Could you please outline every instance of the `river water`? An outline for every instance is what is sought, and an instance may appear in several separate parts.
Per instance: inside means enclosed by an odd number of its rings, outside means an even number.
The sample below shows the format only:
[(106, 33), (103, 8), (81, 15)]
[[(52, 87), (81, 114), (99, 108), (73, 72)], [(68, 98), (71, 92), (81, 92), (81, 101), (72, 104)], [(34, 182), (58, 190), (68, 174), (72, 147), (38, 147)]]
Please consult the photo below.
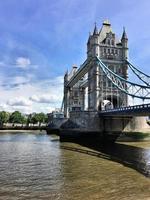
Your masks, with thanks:
[(56, 136), (49, 136), (44, 133), (17, 132), (11, 133), (8, 132), (4, 133), (0, 133), (0, 200), (81, 200), (97, 200), (101, 199), (108, 200), (150, 200), (150, 178), (145, 176), (149, 176), (150, 168), (150, 142), (136, 143), (120, 143), (112, 145), (104, 145), (100, 146), (96, 145), (79, 144), (75, 144), (67, 142), (60, 143)]

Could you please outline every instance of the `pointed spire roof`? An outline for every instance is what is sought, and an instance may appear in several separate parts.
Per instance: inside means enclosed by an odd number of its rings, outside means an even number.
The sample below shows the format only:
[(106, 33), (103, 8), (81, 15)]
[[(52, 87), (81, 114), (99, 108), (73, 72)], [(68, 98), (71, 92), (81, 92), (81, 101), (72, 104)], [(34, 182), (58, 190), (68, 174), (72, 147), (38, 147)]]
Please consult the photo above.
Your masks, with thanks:
[(109, 32), (113, 33), (110, 22), (107, 20), (105, 20), (102, 25), (101, 29), (99, 33), (99, 37), (100, 35), (99, 40), (100, 42), (104, 41), (105, 37), (106, 39), (107, 33), (111, 33)]
[(125, 29), (125, 27), (123, 27), (123, 30), (122, 39), (128, 39)]
[(68, 76), (68, 68), (65, 73), (65, 76)]
[(97, 24), (95, 22), (94, 32), (93, 30), (93, 35), (97, 35), (98, 33)]
[(87, 43), (89, 43), (91, 38), (91, 32), (89, 32), (89, 37)]

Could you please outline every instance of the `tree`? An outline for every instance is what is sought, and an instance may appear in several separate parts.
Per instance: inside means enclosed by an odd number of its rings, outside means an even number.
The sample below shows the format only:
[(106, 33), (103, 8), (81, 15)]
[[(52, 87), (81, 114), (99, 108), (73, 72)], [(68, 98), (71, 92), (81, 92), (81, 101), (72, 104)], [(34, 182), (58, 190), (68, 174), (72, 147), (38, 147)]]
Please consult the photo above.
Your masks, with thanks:
[(4, 111), (1, 111), (0, 114), (0, 126), (3, 127), (3, 124), (8, 122), (9, 118), (9, 113)]
[(27, 125), (28, 127), (31, 122), (32, 124), (32, 114), (29, 114), (27, 118)]
[(23, 124), (27, 124), (27, 118), (23, 115), (21, 115), (21, 117), (20, 121), (23, 127)]
[(31, 123), (35, 124), (38, 123), (39, 123), (39, 126), (41, 126), (41, 123), (45, 123), (47, 119), (47, 115), (46, 115), (43, 113), (36, 113), (32, 115), (31, 119)]
[(22, 123), (22, 114), (18, 111), (13, 112), (10, 116), (10, 122), (14, 124), (17, 123), (23, 124)]
[(31, 118), (31, 123), (36, 124), (39, 122), (38, 114), (35, 113)]
[(41, 123), (45, 123), (46, 119), (46, 115), (43, 113), (38, 113), (37, 116), (38, 114), (38, 118), (39, 126), (41, 126)]

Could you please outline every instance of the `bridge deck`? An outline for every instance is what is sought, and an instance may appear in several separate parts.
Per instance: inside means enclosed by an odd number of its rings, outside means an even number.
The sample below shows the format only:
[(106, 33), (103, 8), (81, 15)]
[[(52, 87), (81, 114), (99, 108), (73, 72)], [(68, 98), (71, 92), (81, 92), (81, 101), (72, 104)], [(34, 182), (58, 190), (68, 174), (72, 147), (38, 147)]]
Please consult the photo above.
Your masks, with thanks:
[(106, 110), (100, 111), (99, 112), (99, 116), (150, 116), (150, 104), (142, 104), (144, 105), (140, 105), (132, 106), (124, 107), (113, 109)]

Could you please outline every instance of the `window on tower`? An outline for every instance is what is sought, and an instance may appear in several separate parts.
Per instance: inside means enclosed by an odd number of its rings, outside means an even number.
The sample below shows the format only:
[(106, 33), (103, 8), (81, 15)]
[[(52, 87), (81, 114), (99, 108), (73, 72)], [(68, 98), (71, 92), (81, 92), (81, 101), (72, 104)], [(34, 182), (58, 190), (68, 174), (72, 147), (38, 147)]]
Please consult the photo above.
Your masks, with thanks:
[(114, 47), (114, 40), (112, 40), (111, 43)]
[(119, 67), (119, 72), (121, 75), (122, 72), (121, 67)]
[(108, 81), (108, 87), (111, 87), (112, 83), (111, 85), (111, 81)]
[(75, 99), (74, 104), (77, 105), (78, 103), (77, 99), (76, 101)]
[(76, 91), (74, 91), (74, 97), (78, 97), (78, 92)]

